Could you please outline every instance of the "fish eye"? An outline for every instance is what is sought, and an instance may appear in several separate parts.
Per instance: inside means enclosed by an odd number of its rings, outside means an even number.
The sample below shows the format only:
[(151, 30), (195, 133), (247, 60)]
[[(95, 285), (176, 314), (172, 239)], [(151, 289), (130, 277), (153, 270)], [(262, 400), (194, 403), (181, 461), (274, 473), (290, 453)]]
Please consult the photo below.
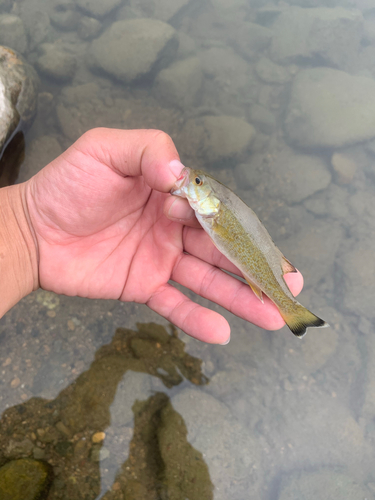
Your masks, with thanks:
[(198, 184), (199, 186), (203, 184), (203, 182), (201, 178), (197, 176), (197, 178), (196, 176), (194, 180), (197, 186)]

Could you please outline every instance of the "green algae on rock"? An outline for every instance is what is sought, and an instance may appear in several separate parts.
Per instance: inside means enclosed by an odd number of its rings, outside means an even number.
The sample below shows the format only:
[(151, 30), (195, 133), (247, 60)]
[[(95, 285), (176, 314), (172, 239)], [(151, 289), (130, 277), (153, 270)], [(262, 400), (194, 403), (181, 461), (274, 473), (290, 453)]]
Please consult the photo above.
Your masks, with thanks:
[(1, 500), (39, 500), (46, 498), (52, 482), (52, 468), (48, 463), (26, 458), (10, 461), (0, 468), (0, 496)]

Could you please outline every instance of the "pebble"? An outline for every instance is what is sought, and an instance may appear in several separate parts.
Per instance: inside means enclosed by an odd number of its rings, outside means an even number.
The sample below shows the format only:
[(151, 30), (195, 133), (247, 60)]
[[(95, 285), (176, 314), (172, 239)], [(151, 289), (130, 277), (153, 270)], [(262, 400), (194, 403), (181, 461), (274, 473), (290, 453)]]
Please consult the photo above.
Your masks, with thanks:
[(11, 382), (11, 384), (10, 384), (13, 389), (18, 387), (20, 384), (20, 379), (18, 377), (14, 378)]
[(3, 363), (2, 366), (5, 367), (11, 364), (12, 362), (11, 358), (8, 357)]
[(92, 442), (95, 443), (100, 443), (104, 440), (106, 436), (105, 432), (96, 432), (92, 437)]

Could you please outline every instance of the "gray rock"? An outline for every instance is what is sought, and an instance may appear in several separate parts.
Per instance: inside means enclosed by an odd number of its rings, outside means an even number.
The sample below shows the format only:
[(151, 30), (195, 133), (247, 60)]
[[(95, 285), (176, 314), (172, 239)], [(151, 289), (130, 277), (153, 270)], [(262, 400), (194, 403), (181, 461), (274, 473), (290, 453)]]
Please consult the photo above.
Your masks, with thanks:
[[(302, 342), (297, 343), (289, 335), (286, 341), (281, 334), (272, 336), (272, 350), (274, 358), (284, 370), (290, 374), (293, 386), (294, 383), (315, 372), (331, 362), (332, 358), (337, 352), (340, 338), (338, 332), (334, 328), (334, 324), (329, 328), (309, 330), (304, 338)], [(331, 320), (334, 316), (335, 311), (326, 307), (316, 309), (312, 303), (307, 299), (301, 298), (302, 304), (319, 316), (322, 317), (331, 324)], [(306, 280), (307, 287), (311, 284)], [(319, 293), (318, 287), (314, 292)], [(296, 389), (294, 386), (292, 390)]]
[(56, 43), (54, 44), (43, 44), (39, 47), (42, 54), (37, 60), (36, 65), (39, 71), (45, 75), (59, 82), (66, 82), (72, 79), (76, 70), (77, 62), (75, 56), (67, 52)]
[(46, 39), (50, 31), (50, 18), (48, 14), (44, 11), (35, 11), (31, 10), (27, 15), (23, 17), (28, 34), (29, 40), (29, 49), (33, 50), (41, 43)]
[(111, 427), (115, 428), (125, 426), (131, 423), (133, 419), (133, 414), (132, 407), (136, 400), (146, 400), (150, 397), (152, 381), (151, 383), (152, 377), (148, 374), (131, 371), (127, 371), (118, 385), (115, 398), (110, 407), (111, 419)]
[(358, 53), (363, 29), (363, 18), (360, 11), (337, 8), (332, 9), (324, 8), (305, 9), (297, 7), (292, 7), (281, 13), (273, 26), (274, 34), (271, 45), (271, 56), (274, 61), (283, 63), (298, 62), (307, 58), (314, 60), (320, 58), (326, 62), (342, 69), (348, 69)]
[(5, 456), (8, 458), (18, 458), (21, 456), (27, 456), (31, 454), (33, 449), (33, 444), (31, 440), (25, 437), (22, 441), (10, 440), (4, 452)]
[(185, 109), (189, 108), (197, 104), (198, 95), (202, 84), (202, 70), (200, 60), (196, 57), (192, 57), (181, 61), (178, 61), (173, 64), (159, 73), (155, 81), (155, 93), (157, 98), (167, 105), (174, 107)]
[(33, 68), (26, 63), (23, 58), (10, 49), (0, 46), (0, 107), (2, 111), (0, 119), (0, 151), (2, 151), (5, 145), (10, 139), (14, 133), (21, 119), (25, 130), (32, 122), (36, 111), (37, 91), (39, 83), (38, 78)]
[(297, 146), (306, 148), (323, 147), (335, 148), (353, 144), (375, 138), (375, 81), (369, 78), (360, 76), (353, 76), (341, 71), (328, 68), (314, 68), (301, 71), (296, 77), (293, 83), (290, 100), (285, 121), (285, 127), (290, 141)]
[(238, 168), (242, 170), (241, 174), (238, 170), (236, 175), (240, 175), (242, 186), (256, 188), (259, 193), (264, 193), (265, 196), (284, 200), (288, 203), (297, 203), (312, 195), (318, 191), (326, 188), (329, 184), (331, 180), (331, 176), (323, 160), (316, 156), (311, 155), (297, 154), (288, 148), (286, 148), (272, 155), (258, 154), (253, 156), (248, 165), (242, 165)]
[(246, 22), (242, 22), (229, 34), (228, 41), (244, 58), (252, 60), (257, 56), (259, 57), (259, 53), (267, 48), (270, 44), (273, 33), (270, 29), (254, 23)]
[(315, 472), (305, 472), (293, 473), (291, 477), (288, 477), (282, 480), (278, 500), (314, 500), (318, 499), (341, 500), (345, 499), (358, 500), (362, 499), (373, 500), (374, 496), (369, 490), (352, 479), (348, 473), (343, 474), (334, 470), (323, 470)]
[(83, 16), (80, 20), (78, 26), (78, 33), (80, 37), (84, 40), (90, 40), (98, 36), (102, 28), (102, 23), (96, 19), (91, 17)]
[(332, 224), (332, 222), (316, 220), (313, 224), (311, 224), (294, 234), (279, 245), (287, 257), (303, 274), (305, 283), (305, 288), (312, 287), (316, 287), (320, 281), (332, 275), (336, 261), (336, 256), (344, 238), (344, 231), (339, 223)]
[(215, 9), (218, 16), (220, 20), (220, 18), (226, 22), (231, 21), (238, 21), (242, 20), (245, 16), (247, 12), (248, 6), (248, 2), (245, 0), (211, 0), (210, 4), (211, 3)]
[(130, 0), (128, 5), (124, 6), (124, 10), (128, 19), (130, 14), (133, 17), (144, 17), (158, 19), (165, 22), (169, 22), (182, 8), (188, 4), (189, 0), (176, 0), (172, 2), (169, 0)]
[[(351, 414), (349, 408), (324, 389), (309, 386), (308, 379), (293, 382), (289, 385), (284, 383), (284, 390), (279, 390), (274, 392), (272, 401), (265, 414), (261, 432), (273, 442), (273, 457), (284, 471), (297, 470), (331, 465), (335, 467), (340, 466), (348, 467), (357, 473), (364, 469), (364, 464), (368, 463), (370, 447), (366, 445), (364, 438), (363, 431)], [(344, 496), (343, 498), (354, 498)], [(318, 496), (314, 498), (323, 498)]]
[(11, 9), (14, 3), (14, 0), (0, 0), (0, 13), (7, 12), (9, 12)]
[(189, 119), (186, 123), (183, 129), (180, 137), (181, 147), (187, 156), (192, 149), (201, 157), (204, 163), (213, 166), (228, 166), (237, 162), (247, 151), (255, 137), (255, 131), (254, 127), (242, 119), (230, 116), (204, 116), (206, 117), (195, 119)]
[(358, 315), (363, 315), (372, 320), (374, 319), (373, 282), (373, 278), (375, 271), (375, 244), (373, 239), (369, 237), (368, 241), (362, 241), (360, 245), (356, 244), (343, 255), (338, 261), (340, 275), (343, 280), (343, 287), (341, 287), (340, 300), (341, 305), (350, 311)]
[(276, 126), (276, 121), (275, 117), (273, 113), (263, 106), (255, 104), (250, 107), (250, 122), (255, 125), (255, 127), (265, 134), (271, 134), (275, 130)]
[(127, 83), (143, 78), (161, 69), (170, 63), (177, 49), (178, 42), (175, 30), (169, 25), (161, 21), (149, 19), (135, 19), (127, 21), (117, 21), (97, 39), (92, 42), (90, 53), (92, 66), (103, 70), (117, 79)]
[(120, 6), (123, 2), (123, 0), (108, 0), (104, 1), (100, 0), (76, 0), (77, 4), (83, 11), (96, 18), (100, 19), (106, 16), (116, 8)]
[(274, 63), (268, 58), (261, 58), (255, 66), (255, 70), (257, 74), (260, 79), (267, 83), (276, 84), (283, 84), (289, 81), (291, 77), (288, 71), (283, 67)]
[(0, 15), (0, 44), (5, 45), (22, 54), (26, 53), (27, 47), (27, 37), (25, 27), (21, 19), (17, 16), (8, 14)]
[[(197, 450), (201, 452), (208, 467), (211, 480), (215, 487), (214, 494), (215, 500), (225, 500), (229, 498), (233, 500), (258, 499), (260, 495), (261, 477), (260, 466), (260, 445), (233, 416), (228, 407), (209, 395), (192, 389), (185, 389), (172, 399), (172, 406), (181, 416), (187, 429), (189, 443)], [(232, 487), (235, 482), (237, 487)]]
[(185, 33), (181, 31), (177, 32), (178, 40), (178, 49), (176, 55), (176, 60), (181, 60), (193, 56), (196, 52), (197, 48), (195, 40)]
[(205, 104), (217, 108), (223, 114), (237, 116), (244, 116), (244, 102), (256, 101), (259, 91), (259, 81), (254, 74), (253, 67), (230, 47), (217, 46), (204, 50), (200, 50), (198, 55), (201, 59), (203, 71), (205, 76), (202, 100)]
[(76, 4), (70, 0), (58, 0), (54, 6), (54, 10), (51, 14), (51, 20), (53, 24), (62, 30), (67, 31), (75, 31), (82, 15), (79, 11), (77, 13)]

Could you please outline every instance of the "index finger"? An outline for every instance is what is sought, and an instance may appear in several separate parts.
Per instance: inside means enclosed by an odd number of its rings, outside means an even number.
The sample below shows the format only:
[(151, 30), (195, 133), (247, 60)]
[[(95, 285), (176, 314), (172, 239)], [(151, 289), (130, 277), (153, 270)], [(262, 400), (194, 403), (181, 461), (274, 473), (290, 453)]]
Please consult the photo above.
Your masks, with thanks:
[(126, 130), (103, 128), (95, 128), (82, 135), (72, 147), (93, 158), (101, 163), (106, 165), (121, 176), (143, 176), (147, 184), (152, 188), (162, 192), (169, 192), (183, 168), (176, 148), (170, 136), (162, 131), (152, 129)]

